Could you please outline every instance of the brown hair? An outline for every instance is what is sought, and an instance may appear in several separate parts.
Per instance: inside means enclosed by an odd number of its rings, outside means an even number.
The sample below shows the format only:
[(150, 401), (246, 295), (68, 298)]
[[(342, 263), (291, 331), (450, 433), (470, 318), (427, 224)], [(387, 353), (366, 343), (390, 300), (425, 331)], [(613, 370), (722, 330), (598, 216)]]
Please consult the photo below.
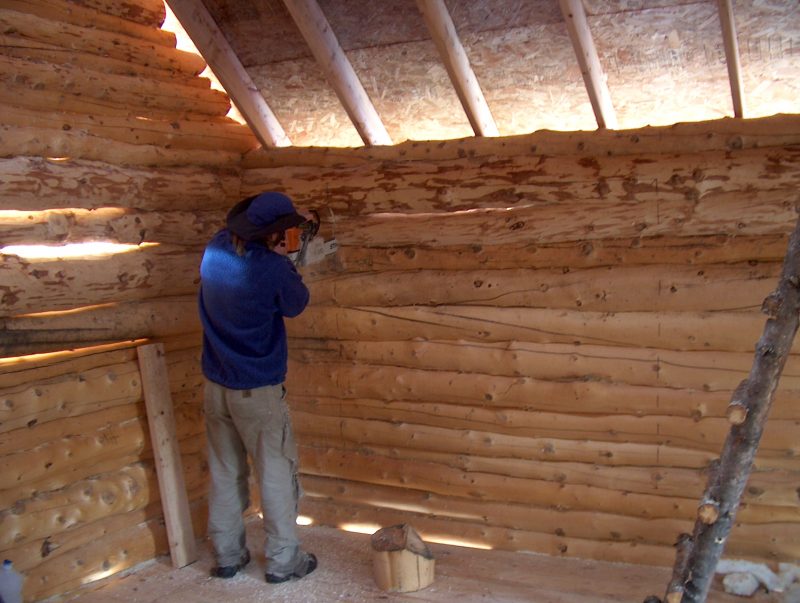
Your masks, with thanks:
[[(269, 250), (273, 250), (283, 239), (284, 235), (283, 231), (275, 233), (272, 233), (263, 238), (260, 242), (266, 246)], [(233, 247), (238, 256), (244, 256), (246, 251), (246, 241), (232, 232), (230, 232), (231, 242)]]

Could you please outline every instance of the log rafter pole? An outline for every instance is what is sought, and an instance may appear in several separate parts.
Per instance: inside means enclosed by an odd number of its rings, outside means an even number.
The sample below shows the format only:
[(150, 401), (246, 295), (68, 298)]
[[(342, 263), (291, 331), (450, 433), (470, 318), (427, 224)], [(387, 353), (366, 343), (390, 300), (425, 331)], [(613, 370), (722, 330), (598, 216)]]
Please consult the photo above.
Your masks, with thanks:
[(392, 141), (371, 101), (316, 0), (284, 0), (284, 4), (295, 22), (314, 56), (365, 144), (369, 146), (380, 145), (391, 145)]
[(743, 87), (741, 72), (740, 59), (732, 4), (731, 0), (719, 0), (718, 5), (723, 37), (726, 59), (731, 91), (734, 114), (736, 118), (743, 118), (745, 113)]
[(437, 48), (474, 132), (478, 136), (498, 136), (499, 132), (495, 122), (459, 37), (452, 19), (443, 0), (417, 0), (418, 7), (426, 22), (432, 38)]
[(261, 144), (266, 147), (276, 147), (291, 146), (290, 141), (281, 125), (241, 63), (211, 15), (200, 0), (168, 0), (168, 4), (182, 26), (226, 91)]
[(665, 599), (667, 603), (701, 603), (705, 601), (718, 563), (735, 520), (736, 512), (747, 483), (780, 376), (787, 359), (798, 328), (800, 309), (800, 219), (790, 239), (777, 289), (764, 300), (762, 310), (768, 317), (761, 337), (757, 343), (752, 367), (747, 379), (739, 385), (732, 396), (728, 416), (732, 426), (724, 444), (720, 459), (710, 468), (707, 486), (699, 506), (693, 534), (681, 536), (672, 579), (668, 585)]
[(599, 128), (617, 129), (617, 120), (610, 94), (592, 37), (582, 0), (559, 0), (561, 8), (574, 49), (579, 63), (589, 98), (594, 111)]

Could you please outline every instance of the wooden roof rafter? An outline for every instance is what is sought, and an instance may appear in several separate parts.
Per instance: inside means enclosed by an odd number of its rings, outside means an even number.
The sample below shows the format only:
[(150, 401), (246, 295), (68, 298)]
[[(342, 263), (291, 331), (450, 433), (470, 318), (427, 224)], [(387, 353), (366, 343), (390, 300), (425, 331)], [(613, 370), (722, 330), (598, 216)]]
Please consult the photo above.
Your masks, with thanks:
[(599, 59), (588, 22), (582, 0), (559, 0), (560, 5), (575, 52), (580, 66), (584, 81), (597, 122), (599, 128), (617, 129), (617, 120), (610, 94)]
[(200, 0), (166, 0), (169, 6), (185, 31), (222, 85), (231, 100), (236, 106), (251, 129), (263, 146), (268, 147), (290, 146), (291, 142), (282, 127), (209, 12)]
[(284, 4), (298, 27), (302, 35), (363, 141), (367, 146), (382, 145), (391, 145), (392, 141), (379, 116), (331, 28), (316, 0), (283, 0)]
[(459, 99), (476, 136), (498, 136), (499, 132), (495, 122), (459, 37), (452, 19), (443, 0), (417, 0), (417, 5), (425, 20), (432, 38), (438, 50)]
[(743, 87), (741, 72), (740, 58), (733, 11), (731, 0), (717, 0), (722, 31), (734, 113), (736, 118), (743, 118), (745, 113)]

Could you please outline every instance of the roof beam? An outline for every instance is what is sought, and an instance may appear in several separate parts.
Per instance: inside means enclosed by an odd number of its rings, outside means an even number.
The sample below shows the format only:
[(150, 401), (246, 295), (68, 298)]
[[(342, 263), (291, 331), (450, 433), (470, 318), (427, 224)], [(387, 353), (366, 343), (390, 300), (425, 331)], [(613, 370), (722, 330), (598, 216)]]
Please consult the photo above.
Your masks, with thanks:
[(392, 141), (372, 103), (338, 41), (316, 0), (282, 0), (298, 27), (301, 33), (362, 139), (366, 145), (391, 145)]
[(744, 105), (743, 85), (741, 75), (740, 58), (733, 11), (731, 0), (719, 0), (718, 4), (726, 58), (734, 112), (735, 117), (743, 119), (745, 110)]
[(417, 4), (426, 22), (432, 38), (439, 52), (460, 101), (476, 136), (498, 136), (499, 132), (484, 96), (459, 37), (452, 19), (443, 0), (417, 0)]
[(617, 121), (614, 109), (604, 75), (588, 24), (585, 11), (581, 0), (559, 0), (569, 33), (581, 70), (585, 84), (596, 118), (599, 128), (606, 128), (613, 129), (617, 128)]
[(266, 147), (290, 146), (291, 142), (276, 117), (251, 79), (211, 15), (200, 0), (167, 0), (168, 5), (241, 114), (261, 144)]

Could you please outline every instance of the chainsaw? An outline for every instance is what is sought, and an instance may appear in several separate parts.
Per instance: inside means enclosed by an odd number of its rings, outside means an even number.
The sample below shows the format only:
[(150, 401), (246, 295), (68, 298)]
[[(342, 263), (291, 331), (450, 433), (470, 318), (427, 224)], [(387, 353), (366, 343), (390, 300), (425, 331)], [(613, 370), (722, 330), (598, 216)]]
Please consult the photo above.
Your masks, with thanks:
[(312, 217), (298, 226), (285, 230), (285, 242), (287, 250), (287, 257), (298, 267), (305, 266), (316, 263), (337, 251), (338, 245), (335, 238), (325, 241), (318, 236), (320, 227), (320, 216), (316, 210), (311, 210), (310, 213)]

